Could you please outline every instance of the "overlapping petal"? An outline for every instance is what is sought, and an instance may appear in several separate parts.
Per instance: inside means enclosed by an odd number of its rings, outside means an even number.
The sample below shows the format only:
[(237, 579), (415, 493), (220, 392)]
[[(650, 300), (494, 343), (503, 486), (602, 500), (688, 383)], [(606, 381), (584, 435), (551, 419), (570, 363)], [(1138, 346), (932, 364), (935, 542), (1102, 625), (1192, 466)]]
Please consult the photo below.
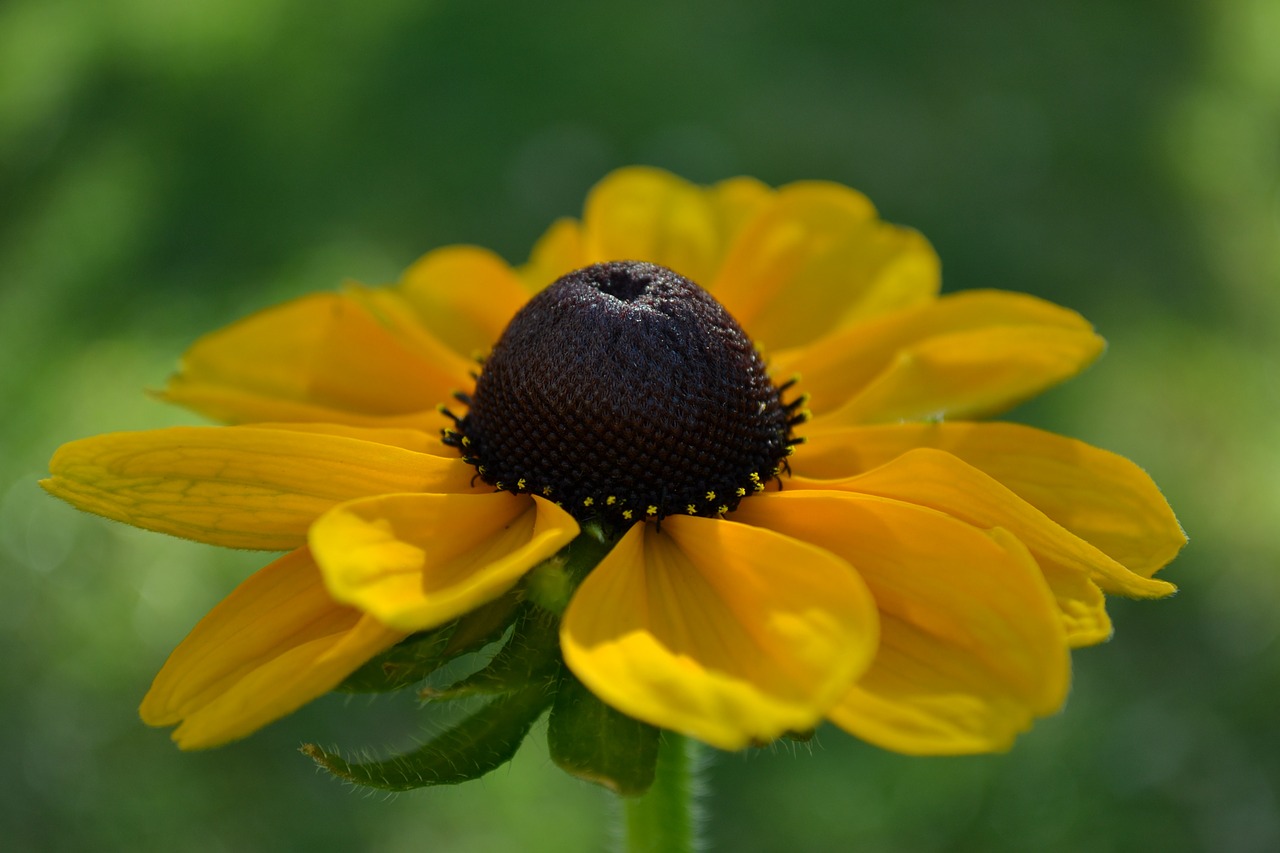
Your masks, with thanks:
[(936, 509), (984, 529), (1000, 527), (1013, 533), (1025, 544), (1036, 559), (1055, 594), (1072, 645), (1085, 645), (1109, 639), (1111, 628), (1098, 583), (1132, 596), (1155, 597), (1173, 593), (1172, 585), (1135, 574), (1093, 546), (1066, 530), (994, 479), (947, 452), (927, 448), (913, 449), (866, 473), (838, 480), (811, 480), (798, 476), (788, 484), (796, 488), (830, 489), (876, 495)]
[(737, 749), (755, 740), (768, 741), (789, 730), (805, 730), (814, 726), (867, 665), (876, 647), (877, 621), (874, 605), (862, 582), (843, 560), (812, 545), (765, 530), (714, 519), (670, 517), (658, 528), (648, 524), (635, 524), (582, 583), (564, 616), (560, 640), (567, 664), (585, 685), (610, 705), (648, 723), (690, 734), (720, 748)]
[(569, 543), (580, 531), (571, 515), (544, 499), (517, 496), (503, 492), (470, 495), (389, 494), (353, 501), (333, 508), (312, 526), (309, 541), (333, 597), (371, 614), (387, 625), (410, 631), (434, 627), (488, 602), (507, 591), (530, 569)]
[(748, 177), (731, 178), (709, 187), (696, 186), (665, 171), (648, 167), (631, 167), (615, 171), (603, 179), (590, 193), (583, 222), (567, 218), (556, 221), (536, 243), (529, 260), (518, 272), (528, 288), (535, 293), (570, 271), (595, 263), (618, 260), (644, 260), (668, 266), (706, 287), (711, 287), (711, 277), (697, 279), (698, 274), (714, 276), (726, 252), (748, 221), (774, 198), (774, 191), (759, 181)]
[(975, 291), (945, 296), (925, 306), (896, 311), (825, 338), (808, 347), (775, 354), (775, 371), (780, 377), (800, 373), (805, 391), (811, 394), (810, 409), (830, 426), (945, 417), (952, 418), (986, 415), (1010, 407), (1078, 373), (1101, 353), (1105, 345), (1086, 321), (1074, 312), (1030, 296), (994, 291)]
[(254, 424), (254, 428), (281, 430), (337, 436), (382, 444), (431, 455), (439, 455), (444, 450), (444, 455), (452, 457), (453, 453), (447, 450), (439, 435), (405, 427), (365, 427), (341, 424), (310, 422), (263, 422)]
[(365, 613), (334, 602), (325, 589), (318, 570), (306, 548), (284, 556), (250, 577), (205, 617), (169, 657), (140, 707), (143, 720), (153, 726), (179, 725), (172, 736), (185, 749), (207, 748), (240, 738), (336, 687), (349, 673), (405, 637), (405, 632), (386, 628)]
[(554, 224), (537, 244), (521, 274), (530, 288), (540, 289), (567, 272), (592, 263), (626, 259), (643, 260), (667, 266), (709, 289), (756, 339), (772, 350), (805, 344), (824, 333), (880, 313), (924, 302), (936, 296), (940, 280), (937, 255), (919, 233), (879, 221), (874, 208), (862, 194), (836, 184), (815, 181), (794, 183), (775, 191), (751, 178), (735, 178), (702, 188), (657, 168), (635, 167), (614, 171), (591, 190), (581, 223), (565, 219)]
[(1036, 718), (1055, 711), (1064, 700), (1069, 680), (1068, 643), (1054, 600), (1033, 558), (1012, 534), (1000, 530), (985, 532), (938, 511), (899, 501), (848, 492), (790, 490), (762, 495), (743, 502), (733, 517), (823, 547), (848, 561), (868, 584), (881, 615), (881, 641), (874, 664), (831, 712), (831, 720), (857, 736), (890, 749), (913, 753), (965, 753), (1003, 749)]
[(528, 300), (530, 292), (506, 262), (488, 250), (467, 246), (454, 246), (430, 252), (412, 265), (402, 277), (398, 291), (414, 308), (417, 321), (437, 338), (464, 356), (472, 357), (485, 355), (497, 340), (513, 316)]
[(643, 260), (665, 266), (696, 282), (707, 284), (713, 280), (731, 240), (745, 215), (772, 192), (757, 182), (739, 179), (717, 188), (704, 189), (657, 168), (634, 167), (614, 171), (591, 190), (585, 205), (582, 223), (582, 245), (588, 263), (621, 260)]
[(516, 270), (531, 294), (543, 289), (565, 274), (588, 265), (587, 255), (580, 223), (576, 220), (566, 217), (558, 220), (537, 240), (527, 262)]
[[(836, 479), (867, 471), (919, 446), (944, 450), (987, 474), (1067, 530), (1101, 550), (1135, 574), (1149, 578), (1172, 559), (1187, 540), (1165, 498), (1148, 475), (1130, 460), (1080, 441), (1022, 425), (1007, 423), (948, 422), (932, 424), (899, 424), (827, 430), (817, 425), (792, 461), (795, 472), (809, 478)], [(1106, 592), (1123, 593), (1126, 587), (1111, 583), (1106, 575), (1096, 579)], [(1173, 589), (1167, 586), (1159, 594), (1165, 594)]]
[(936, 296), (940, 280), (940, 264), (931, 246), (917, 232), (880, 222), (871, 203), (859, 193), (834, 183), (800, 182), (782, 187), (773, 199), (744, 224), (709, 288), (758, 343), (772, 351), (806, 344), (827, 333), (878, 313), (925, 302)]
[(63, 444), (50, 462), (51, 477), (41, 482), (46, 490), (83, 510), (146, 529), (227, 547), (285, 551), (303, 545), (309, 524), (336, 504), (363, 496), (414, 491), (456, 493), (473, 492), (474, 469), (457, 458), (430, 455), (354, 437), (302, 430), (243, 427), (180, 427), (150, 431), (113, 433)]
[(473, 365), (436, 340), (424, 328), (410, 327), (411, 337), (399, 337), (369, 309), (379, 301), (389, 317), (395, 309), (391, 292), (351, 288), (345, 293), (311, 295), (262, 311), (200, 339), (184, 356), (178, 373), (172, 377), (161, 396), (221, 421), (239, 423), (266, 421), (313, 421), (375, 425), (393, 423), (439, 429), (435, 406), (469, 383), (468, 371)]
[(878, 495), (934, 508), (983, 528), (1002, 527), (1017, 535), (1039, 560), (1089, 576), (1129, 595), (1151, 597), (1171, 594), (1175, 588), (1170, 584), (1136, 574), (1051, 519), (998, 481), (950, 453), (930, 448), (917, 448), (863, 474), (837, 481), (811, 481), (798, 476), (796, 484), (799, 488), (818, 486)]
[[(777, 201), (778, 192), (756, 179), (748, 177), (735, 177), (720, 182), (705, 189), (720, 232), (724, 237), (725, 250), (729, 251), (738, 240), (747, 225)], [(706, 287), (713, 287), (714, 279), (708, 281)]]
[[(480, 353), (458, 349), (437, 333), (432, 324), (424, 323), (420, 310), (406, 295), (402, 288), (372, 287), (349, 282), (342, 292), (348, 299), (362, 307), (397, 344), (417, 359), (412, 368), (416, 374), (424, 364), (433, 366), (434, 372), (430, 379), (431, 387), (441, 387), (441, 382), (452, 382), (451, 391), (469, 387), (478, 364), (477, 358)], [(441, 323), (447, 328), (465, 328), (457, 316), (452, 323)], [(406, 399), (416, 404), (419, 397), (415, 394)], [(466, 340), (459, 340), (460, 346)]]

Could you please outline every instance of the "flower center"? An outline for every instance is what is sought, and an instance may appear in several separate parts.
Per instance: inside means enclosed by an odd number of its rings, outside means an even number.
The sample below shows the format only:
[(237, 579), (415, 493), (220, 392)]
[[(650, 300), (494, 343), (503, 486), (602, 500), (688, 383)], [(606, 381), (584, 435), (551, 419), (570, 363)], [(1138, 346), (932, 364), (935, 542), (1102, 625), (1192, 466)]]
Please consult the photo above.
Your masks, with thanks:
[(784, 405), (780, 395), (791, 383), (775, 387), (751, 341), (724, 308), (702, 288), (665, 267), (625, 260), (595, 265), (567, 274), (530, 300), (514, 317), (484, 364), (472, 396), (459, 395), (470, 411), (443, 434), (446, 443), (459, 448), (483, 480), (501, 490), (547, 496), (580, 519), (598, 517), (620, 525), (673, 514), (714, 515), (731, 511), (743, 497), (763, 489), (767, 479), (777, 476), (793, 444), (792, 427), (804, 419), (803, 398)]

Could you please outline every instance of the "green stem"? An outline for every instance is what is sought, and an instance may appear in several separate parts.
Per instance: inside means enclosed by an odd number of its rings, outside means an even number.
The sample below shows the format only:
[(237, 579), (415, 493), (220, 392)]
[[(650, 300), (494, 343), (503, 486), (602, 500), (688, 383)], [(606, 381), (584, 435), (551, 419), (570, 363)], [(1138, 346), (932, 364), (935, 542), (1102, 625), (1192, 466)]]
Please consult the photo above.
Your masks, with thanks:
[(625, 850), (629, 853), (692, 853), (700, 848), (700, 799), (703, 791), (697, 742), (668, 731), (662, 733), (653, 785), (643, 797), (622, 799), (625, 812)]

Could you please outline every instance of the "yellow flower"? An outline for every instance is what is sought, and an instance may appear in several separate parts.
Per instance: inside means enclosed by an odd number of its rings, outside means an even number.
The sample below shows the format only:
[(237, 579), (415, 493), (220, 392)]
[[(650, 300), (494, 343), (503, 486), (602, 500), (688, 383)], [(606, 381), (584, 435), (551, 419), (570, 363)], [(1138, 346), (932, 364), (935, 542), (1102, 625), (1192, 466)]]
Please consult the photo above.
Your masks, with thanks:
[[(496, 599), (579, 535), (581, 521), (600, 517), (618, 540), (574, 593), (560, 624), (561, 649), (568, 668), (598, 697), (627, 715), (731, 750), (827, 720), (870, 742), (907, 753), (965, 753), (1004, 749), (1034, 720), (1059, 708), (1068, 690), (1070, 648), (1104, 641), (1111, 633), (1102, 593), (1157, 598), (1174, 587), (1153, 577), (1186, 540), (1151, 479), (1124, 458), (1064, 437), (1009, 423), (977, 422), (1076, 374), (1101, 353), (1104, 343), (1080, 315), (1028, 296), (988, 290), (939, 296), (939, 260), (921, 235), (881, 222), (866, 198), (842, 186), (809, 181), (772, 189), (748, 178), (700, 188), (654, 168), (613, 172), (590, 192), (582, 219), (556, 222), (518, 270), (479, 247), (440, 248), (415, 263), (397, 285), (307, 296), (248, 318), (194, 344), (163, 396), (231, 425), (113, 434), (69, 443), (54, 456), (47, 490), (83, 509), (137, 526), (222, 546), (289, 552), (248, 579), (210, 613), (170, 657), (141, 706), (146, 723), (173, 726), (181, 747), (206, 747), (241, 737), (337, 686), (358, 667), (411, 634), (445, 623)], [(595, 407), (588, 413), (491, 402), (483, 436), (474, 403), (477, 367), (528, 301), (570, 271), (620, 261), (654, 263), (704, 287), (767, 355), (771, 466), (745, 463), (715, 479), (664, 431), (672, 369), (633, 373), (616, 346), (584, 334), (581, 353), (508, 350), (482, 367), (481, 380), (537, 360), (539, 373), (508, 380), (541, 389), (564, 369)], [(634, 451), (644, 455), (644, 485), (609, 460)], [(680, 407), (697, 398), (704, 379), (691, 380), (669, 393)], [(614, 365), (597, 381), (586, 354)], [(749, 373), (758, 358), (747, 345), (739, 353)], [(707, 470), (720, 471), (714, 435)]]

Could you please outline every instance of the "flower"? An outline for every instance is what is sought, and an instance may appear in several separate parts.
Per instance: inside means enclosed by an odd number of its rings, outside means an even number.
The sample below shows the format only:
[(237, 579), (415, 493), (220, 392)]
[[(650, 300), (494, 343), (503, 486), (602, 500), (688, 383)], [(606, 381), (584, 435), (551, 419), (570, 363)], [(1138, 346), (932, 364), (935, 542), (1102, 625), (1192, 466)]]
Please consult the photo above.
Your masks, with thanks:
[[(559, 627), (564, 663), (591, 692), (624, 715), (731, 750), (813, 727), (825, 719), (868, 742), (911, 754), (971, 753), (1004, 749), (1036, 719), (1060, 708), (1069, 685), (1069, 651), (1111, 636), (1102, 593), (1162, 597), (1174, 587), (1154, 577), (1186, 540), (1160, 491), (1136, 465), (1107, 451), (1023, 425), (979, 421), (1076, 374), (1100, 355), (1104, 343), (1080, 315), (1029, 296), (989, 290), (939, 296), (939, 260), (918, 233), (881, 222), (865, 197), (835, 184), (805, 181), (774, 190), (745, 177), (702, 188), (653, 168), (627, 168), (609, 175), (589, 194), (582, 219), (557, 221), (518, 270), (479, 247), (449, 247), (426, 254), (392, 287), (349, 286), (270, 308), (196, 342), (161, 396), (231, 425), (110, 434), (69, 443), (55, 454), (45, 489), (79, 508), (130, 524), (217, 545), (288, 552), (245, 581), (207, 615), (168, 660), (142, 704), (142, 717), (191, 749), (238, 739), (337, 686), (364, 664), (411, 635), (478, 611), (577, 539), (586, 524), (603, 525), (609, 550), (573, 593)], [(636, 311), (675, 323), (692, 299), (710, 320), (659, 328), (665, 344), (647, 344)], [(600, 301), (606, 291), (616, 328), (592, 315), (563, 335), (549, 318)], [(717, 372), (728, 390), (709, 394), (703, 333), (734, 351)]]

